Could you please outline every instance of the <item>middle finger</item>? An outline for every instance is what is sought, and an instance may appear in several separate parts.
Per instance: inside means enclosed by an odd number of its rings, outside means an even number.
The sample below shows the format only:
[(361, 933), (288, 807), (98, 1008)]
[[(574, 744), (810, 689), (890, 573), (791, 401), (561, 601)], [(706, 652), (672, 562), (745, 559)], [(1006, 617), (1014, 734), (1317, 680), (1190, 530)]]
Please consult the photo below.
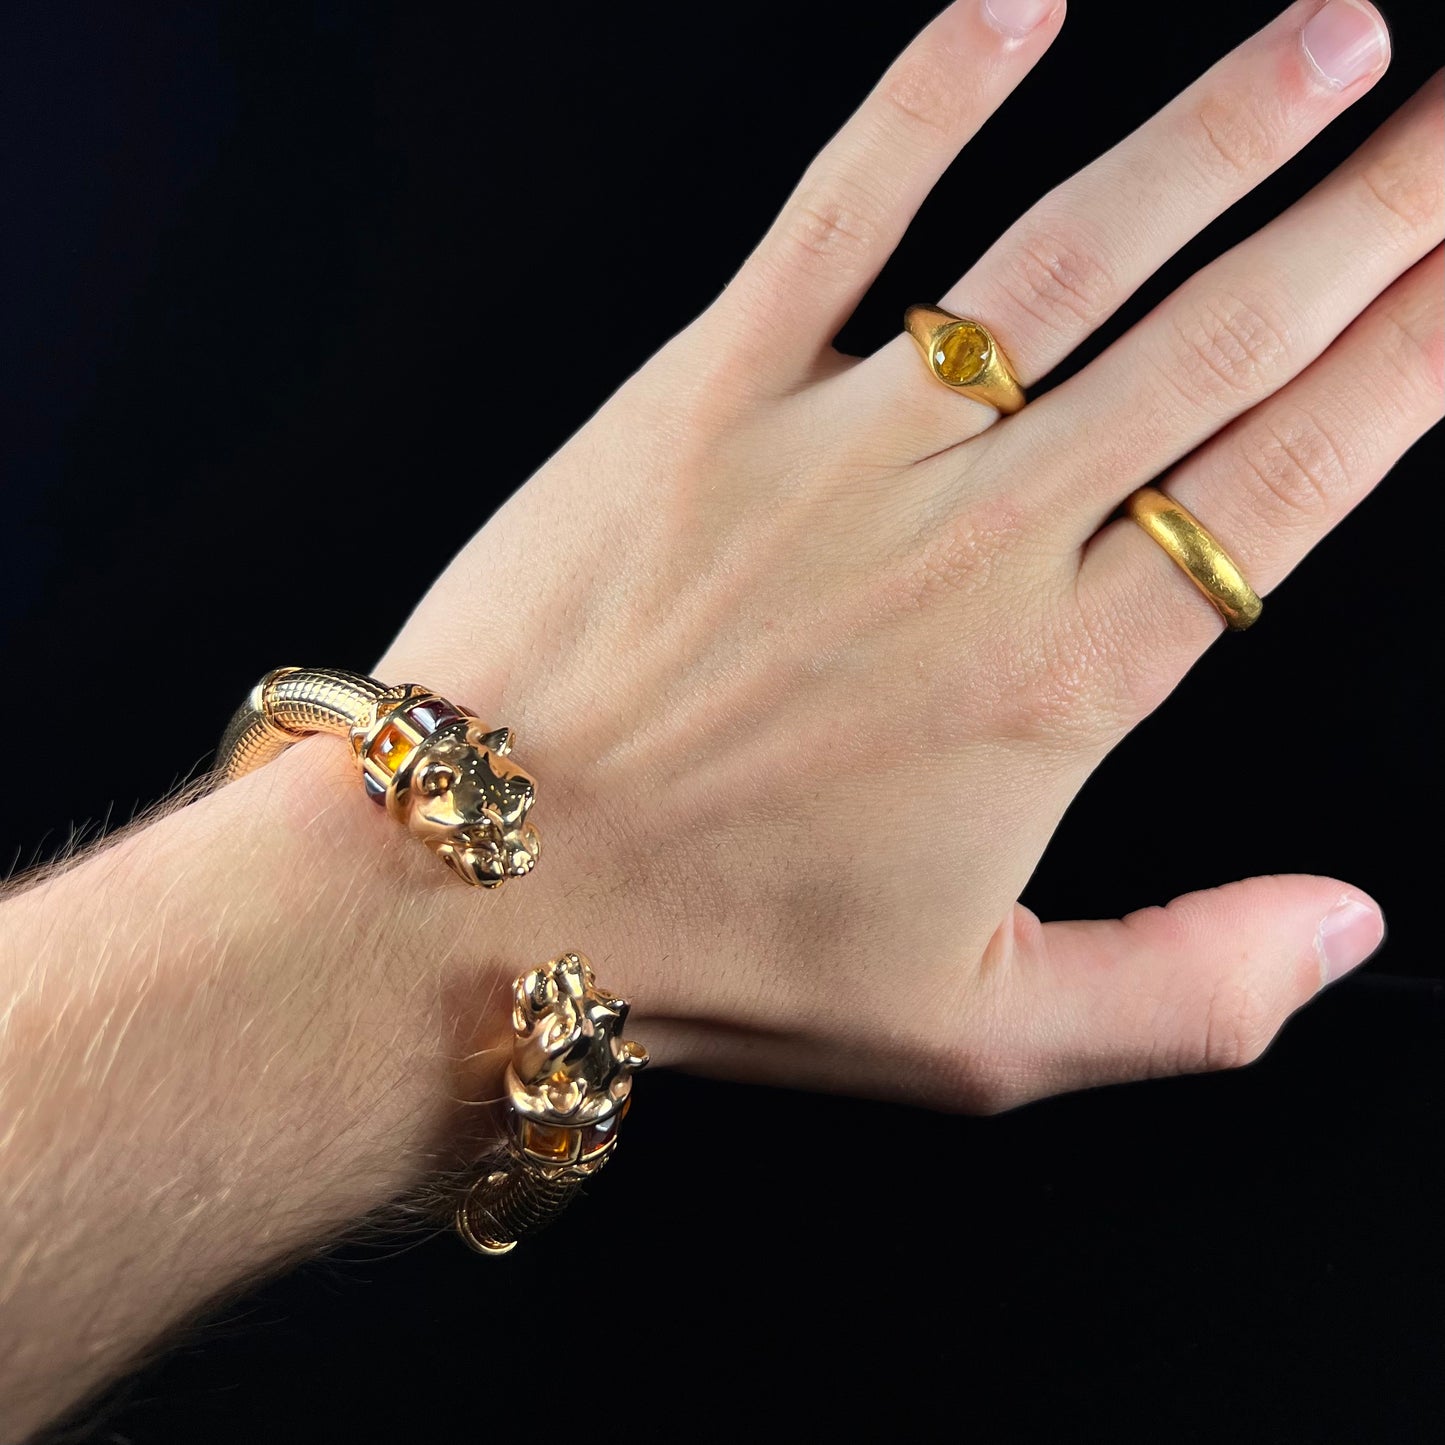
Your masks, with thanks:
[[(1124, 141), (1050, 193), (1007, 231), (943, 299), (943, 307), (981, 320), (994, 331), (1025, 387), (1037, 381), (1110, 316), (1171, 254), (1257, 185), (1367, 91), (1386, 67), (1389, 37), (1376, 11), (1362, 0), (1302, 0), (1227, 56)], [(993, 419), (992, 411), (944, 388), (928, 376), (910, 338), (903, 335), (833, 381), (845, 416), (870, 418), (897, 438), (899, 454), (925, 457), (973, 435)]]

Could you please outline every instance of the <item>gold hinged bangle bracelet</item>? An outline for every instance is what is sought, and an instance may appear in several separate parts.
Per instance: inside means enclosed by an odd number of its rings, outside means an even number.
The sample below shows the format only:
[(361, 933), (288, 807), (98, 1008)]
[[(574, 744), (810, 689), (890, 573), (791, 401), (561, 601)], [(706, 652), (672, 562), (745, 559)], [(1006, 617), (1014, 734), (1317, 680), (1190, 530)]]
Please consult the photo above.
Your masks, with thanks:
[(490, 888), (530, 872), (539, 857), (541, 840), (527, 816), (536, 799), (535, 781), (511, 761), (512, 731), (494, 727), (417, 683), (389, 687), (372, 678), (343, 670), (283, 667), (262, 678), (230, 722), (218, 750), (217, 772), (226, 783), (257, 769), (308, 734), (331, 733), (348, 738), (367, 793), (469, 884)]
[[(218, 752), (217, 773), (226, 783), (255, 770), (310, 733), (326, 732), (348, 737), (369, 796), (405, 825), (467, 882), (490, 888), (531, 871), (541, 849), (535, 828), (525, 819), (536, 797), (534, 780), (507, 759), (513, 739), (421, 685), (388, 686), (346, 670), (287, 668), (276, 669), (257, 684), (226, 730)], [(648, 1062), (645, 1048), (621, 1037), (630, 1003), (598, 986), (585, 957), (570, 951), (520, 976), (514, 984), (514, 1053), (506, 1075), (508, 1118), (505, 1140), (457, 1203), (451, 1220), (463, 1240), (480, 1253), (499, 1256), (553, 1220), (610, 1158), (631, 1098), (631, 1074)]]

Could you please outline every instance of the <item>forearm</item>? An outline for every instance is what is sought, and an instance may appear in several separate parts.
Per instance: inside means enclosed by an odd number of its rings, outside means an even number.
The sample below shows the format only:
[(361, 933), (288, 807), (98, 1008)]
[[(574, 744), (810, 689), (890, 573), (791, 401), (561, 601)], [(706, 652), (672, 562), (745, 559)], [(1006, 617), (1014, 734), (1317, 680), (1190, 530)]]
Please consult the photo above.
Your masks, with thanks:
[(360, 797), (344, 755), (321, 740), (113, 845), (0, 905), (0, 1186), (0, 1439), (18, 1439), (117, 1371), (161, 1331), (234, 1283), (314, 1246), (362, 1214), (416, 1185), (433, 1166), (455, 1163), (469, 1138), (460, 1101), (491, 1094), (512, 958), (454, 946), (485, 917), (442, 873)]

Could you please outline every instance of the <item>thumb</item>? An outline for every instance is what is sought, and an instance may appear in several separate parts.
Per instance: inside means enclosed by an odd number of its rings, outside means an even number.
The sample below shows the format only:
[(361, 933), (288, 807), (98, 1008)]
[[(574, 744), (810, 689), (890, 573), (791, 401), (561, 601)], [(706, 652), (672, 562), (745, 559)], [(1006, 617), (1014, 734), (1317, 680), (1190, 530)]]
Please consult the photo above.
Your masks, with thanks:
[(1324, 987), (1365, 961), (1383, 941), (1384, 923), (1380, 907), (1363, 892), (1333, 879), (1288, 875), (1256, 878), (1178, 897), (1166, 906), (1144, 909), (1119, 920), (1042, 923), (1021, 906), (1014, 912), (1010, 966), (1002, 974), (1003, 1003), (1013, 1021), (1027, 1020), (1024, 1055), (1006, 1075), (1017, 1082), (1021, 1097), (1001, 1100), (1002, 1107), (1049, 1093), (1123, 1080), (1237, 1067), (1260, 1057), (1287, 1017)]

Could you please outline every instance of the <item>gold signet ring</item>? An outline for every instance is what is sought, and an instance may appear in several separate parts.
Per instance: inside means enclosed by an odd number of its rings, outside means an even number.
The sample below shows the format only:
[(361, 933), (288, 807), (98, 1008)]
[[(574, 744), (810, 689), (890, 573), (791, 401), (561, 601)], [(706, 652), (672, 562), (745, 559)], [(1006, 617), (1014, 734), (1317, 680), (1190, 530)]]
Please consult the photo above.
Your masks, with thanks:
[(947, 387), (1006, 414), (1017, 412), (1024, 406), (1025, 395), (1007, 359), (991, 332), (978, 322), (933, 306), (913, 305), (904, 314), (905, 327), (919, 347), (932, 374)]
[(1230, 630), (1242, 631), (1257, 621), (1263, 604), (1227, 552), (1191, 512), (1158, 490), (1147, 486), (1134, 492), (1125, 502), (1123, 510), (1155, 540), (1218, 611)]

